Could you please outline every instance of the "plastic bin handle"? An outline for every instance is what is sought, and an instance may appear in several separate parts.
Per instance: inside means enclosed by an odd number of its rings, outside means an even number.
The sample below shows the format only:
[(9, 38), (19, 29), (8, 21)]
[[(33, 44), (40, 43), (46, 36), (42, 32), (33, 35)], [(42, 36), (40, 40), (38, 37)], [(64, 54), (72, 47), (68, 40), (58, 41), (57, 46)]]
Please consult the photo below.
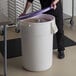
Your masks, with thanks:
[(43, 13), (53, 9), (53, 7), (49, 7), (41, 10), (38, 10), (38, 11), (27, 14), (23, 15), (18, 18), (18, 20), (21, 20), (29, 18)]
[(50, 29), (52, 34), (54, 34), (58, 32), (58, 29), (56, 25), (55, 20), (53, 20), (50, 26), (52, 28)]

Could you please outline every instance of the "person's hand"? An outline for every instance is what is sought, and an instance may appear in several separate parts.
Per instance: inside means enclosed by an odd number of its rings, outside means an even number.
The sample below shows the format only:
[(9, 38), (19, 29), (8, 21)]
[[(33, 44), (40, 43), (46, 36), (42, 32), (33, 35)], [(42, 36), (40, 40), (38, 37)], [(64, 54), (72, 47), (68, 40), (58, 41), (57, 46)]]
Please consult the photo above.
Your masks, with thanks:
[(23, 13), (20, 14), (19, 17), (25, 15), (24, 11)]
[(55, 10), (57, 7), (55, 3), (53, 2), (51, 5), (51, 7)]
[(51, 6), (54, 10), (58, 7), (57, 6), (56, 4), (60, 1), (58, 0), (54, 0), (51, 5)]

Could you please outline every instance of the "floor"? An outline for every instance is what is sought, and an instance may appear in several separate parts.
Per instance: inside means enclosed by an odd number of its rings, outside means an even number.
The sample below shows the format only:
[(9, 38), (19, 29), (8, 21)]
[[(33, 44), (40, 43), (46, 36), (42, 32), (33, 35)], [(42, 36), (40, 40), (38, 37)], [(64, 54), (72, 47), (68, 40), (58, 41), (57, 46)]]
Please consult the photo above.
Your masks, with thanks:
[[(8, 59), (8, 75), (6, 76), (76, 76), (76, 46), (72, 46), (70, 47), (66, 47), (65, 50), (65, 58), (61, 60), (60, 61), (57, 57), (57, 52), (58, 51), (54, 50), (53, 57), (53, 64), (51, 68), (46, 71), (40, 72), (31, 72), (23, 69), (22, 66), (21, 57), (11, 58), (13, 59)], [(64, 25), (64, 29), (65, 35), (72, 39), (72, 40), (76, 41), (76, 23), (75, 26), (72, 28), (71, 29), (69, 22), (67, 21), (65, 21)], [(15, 33), (14, 28), (10, 28), (9, 30), (8, 28), (8, 39), (12, 39), (15, 38), (20, 37), (20, 34), (19, 33)], [(1, 59), (3, 59), (0, 53), (0, 76), (3, 76), (3, 60)], [(0, 36), (0, 40), (2, 40), (2, 36)], [(76, 19), (75, 20), (76, 22)]]

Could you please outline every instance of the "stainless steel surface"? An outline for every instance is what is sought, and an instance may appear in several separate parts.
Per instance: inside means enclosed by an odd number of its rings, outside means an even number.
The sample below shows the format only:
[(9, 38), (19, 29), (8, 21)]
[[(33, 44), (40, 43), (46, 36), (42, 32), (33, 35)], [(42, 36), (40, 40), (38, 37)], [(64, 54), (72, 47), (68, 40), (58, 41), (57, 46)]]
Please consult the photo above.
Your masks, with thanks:
[(6, 15), (0, 13), (0, 26), (3, 25), (10, 24), (12, 22), (7, 18), (9, 17), (4, 16)]
[(7, 26), (10, 22), (7, 17), (0, 13), (0, 27), (2, 24), (4, 33), (3, 37), (4, 45), (4, 58), (3, 56), (4, 66), (3, 64), (4, 68), (4, 76), (7, 76), (7, 29), (6, 24)]
[(7, 28), (4, 24), (4, 29), (3, 27), (4, 31), (4, 37), (3, 35), (4, 43), (4, 76), (7, 76)]
[(10, 18), (13, 22), (15, 25), (17, 23), (17, 19), (20, 14), (21, 14), (24, 9), (24, 0), (8, 0), (8, 18)]
[(40, 1), (38, 0), (34, 0), (32, 6), (32, 11), (36, 11), (40, 9), (41, 9)]

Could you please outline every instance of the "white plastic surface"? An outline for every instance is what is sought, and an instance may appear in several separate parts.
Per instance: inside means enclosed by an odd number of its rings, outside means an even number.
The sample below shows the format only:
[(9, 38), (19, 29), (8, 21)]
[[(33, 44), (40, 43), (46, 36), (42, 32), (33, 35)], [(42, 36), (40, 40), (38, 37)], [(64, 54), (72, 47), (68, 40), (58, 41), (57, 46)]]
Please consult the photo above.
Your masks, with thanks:
[[(55, 24), (55, 18), (53, 16), (49, 15), (42, 14), (42, 16), (33, 17), (35, 18), (39, 18), (43, 19), (41, 18), (45, 17), (47, 18), (48, 16), (48, 20), (50, 17), (50, 20), (49, 21), (41, 22), (32, 22), (25, 20), (22, 21), (21, 28), (21, 34), (22, 40), (21, 38), (22, 46), (22, 55), (23, 65), (25, 69), (32, 71), (43, 71), (48, 69), (51, 68), (53, 60), (53, 33), (52, 29), (53, 30), (51, 26), (53, 25), (51, 24)], [(55, 31), (57, 31), (56, 29)]]

